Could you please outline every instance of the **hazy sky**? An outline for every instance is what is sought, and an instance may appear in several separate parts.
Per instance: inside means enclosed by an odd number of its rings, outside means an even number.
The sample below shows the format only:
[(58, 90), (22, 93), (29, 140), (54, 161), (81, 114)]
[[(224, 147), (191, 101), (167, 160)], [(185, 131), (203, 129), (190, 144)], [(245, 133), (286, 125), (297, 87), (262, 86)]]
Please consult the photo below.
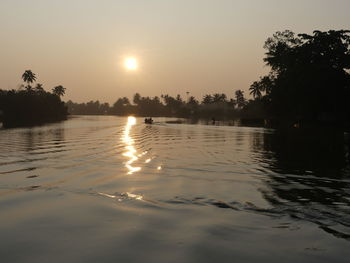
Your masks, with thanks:
[[(243, 0), (49, 0), (0, 0), (0, 89), (17, 88), (21, 82), (20, 75), (28, 68), (38, 75), (38, 80), (47, 89), (60, 84), (67, 88), (65, 99), (80, 102), (91, 100), (114, 102), (118, 97), (125, 96), (131, 97), (136, 91), (145, 96), (153, 96), (167, 93), (173, 95), (180, 94), (186, 98), (186, 91), (199, 98), (206, 93), (225, 93), (231, 97), (235, 89), (244, 89), (248, 95), (248, 89), (251, 83), (268, 70), (262, 62), (264, 41), (276, 31), (288, 29), (298, 33), (310, 33), (314, 30), (343, 29), (350, 29), (350, 0)], [(140, 66), (137, 71), (126, 71), (122, 65), (123, 58), (130, 55), (138, 58)]]

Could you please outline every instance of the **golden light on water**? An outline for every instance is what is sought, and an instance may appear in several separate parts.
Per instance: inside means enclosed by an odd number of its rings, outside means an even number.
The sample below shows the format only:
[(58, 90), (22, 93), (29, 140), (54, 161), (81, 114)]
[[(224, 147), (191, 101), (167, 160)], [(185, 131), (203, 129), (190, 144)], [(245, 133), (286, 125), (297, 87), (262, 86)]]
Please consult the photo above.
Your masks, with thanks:
[(132, 116), (130, 116), (128, 117), (127, 126), (132, 126), (136, 124), (136, 118)]
[(126, 199), (132, 199), (139, 200), (143, 200), (143, 196), (141, 195), (135, 194), (128, 192), (117, 194), (119, 195), (113, 194), (114, 195), (110, 194), (101, 192), (98, 192), (99, 195), (110, 198), (114, 199), (118, 199), (118, 201), (122, 201)]
[[(125, 166), (128, 170), (127, 174), (131, 175), (132, 174), (141, 171), (142, 167), (138, 166), (135, 166), (135, 162), (139, 160), (139, 161), (145, 158), (145, 160), (141, 162), (147, 164), (148, 164), (153, 160), (156, 158), (154, 156), (149, 158), (148, 159), (145, 155), (149, 153), (148, 151), (144, 151), (140, 153), (138, 153), (135, 147), (135, 142), (131, 135), (131, 130), (133, 126), (137, 123), (137, 119), (133, 116), (129, 116), (123, 132), (122, 140), (125, 145), (125, 152), (121, 155), (126, 156), (128, 160), (125, 162)], [(155, 169), (159, 171), (162, 170), (162, 166), (158, 165)]]
[(138, 68), (138, 62), (136, 58), (134, 57), (126, 57), (124, 61), (124, 65), (127, 70), (137, 70)]
[(143, 200), (143, 196), (141, 195), (133, 194), (129, 192), (126, 192), (126, 193), (128, 197), (129, 198), (137, 200)]
[(123, 138), (123, 142), (127, 145), (125, 146), (126, 152), (123, 153), (123, 156), (127, 157), (130, 159), (126, 162), (125, 166), (128, 170), (128, 174), (132, 174), (141, 170), (141, 167), (136, 167), (132, 165), (138, 158), (137, 152), (134, 146), (134, 141), (130, 135), (130, 131), (132, 127), (136, 124), (136, 118), (131, 116), (129, 116), (125, 128)]

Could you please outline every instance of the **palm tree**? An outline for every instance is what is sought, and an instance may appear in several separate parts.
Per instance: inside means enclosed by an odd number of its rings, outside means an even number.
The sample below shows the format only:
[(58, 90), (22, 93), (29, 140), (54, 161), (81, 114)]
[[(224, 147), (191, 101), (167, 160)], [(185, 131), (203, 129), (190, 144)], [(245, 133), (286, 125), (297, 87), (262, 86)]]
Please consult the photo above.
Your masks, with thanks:
[(22, 79), (29, 84), (29, 83), (33, 83), (36, 79), (36, 75), (30, 70), (26, 70), (22, 75)]
[(202, 104), (208, 104), (212, 103), (213, 99), (211, 95), (208, 94), (204, 96), (202, 102)]
[(241, 90), (236, 90), (235, 93), (236, 101), (236, 105), (237, 103), (238, 108), (243, 108), (246, 104), (246, 99), (244, 97), (244, 92)]
[(259, 81), (256, 81), (250, 86), (249, 91), (250, 89), (250, 94), (253, 95), (254, 98), (261, 98), (264, 91), (265, 95), (269, 95), (271, 92), (272, 88), (274, 84), (274, 76), (270, 74), (270, 75), (262, 77), (261, 77)]
[(190, 96), (188, 100), (188, 103), (186, 104), (197, 106), (199, 103), (195, 98), (194, 96)]
[(219, 93), (215, 93), (214, 95), (213, 93), (213, 100), (212, 98), (213, 103), (217, 103), (220, 102), (221, 96)]
[(222, 94), (216, 93), (214, 94), (213, 94), (212, 98), (212, 102), (215, 103), (227, 102), (226, 101), (227, 96), (223, 93)]
[(57, 86), (52, 89), (52, 93), (55, 95), (59, 96), (60, 97), (64, 95), (65, 94), (65, 90), (66, 90), (63, 86), (59, 85), (60, 86)]
[(36, 80), (36, 75), (30, 70), (26, 70), (22, 75), (22, 77), (23, 81), (27, 83), (27, 86), (25, 88), (28, 90), (26, 91), (31, 91), (32, 89), (31, 85), (29, 84), (32, 83)]
[(138, 105), (141, 100), (141, 95), (139, 93), (135, 93), (134, 97), (133, 98), (133, 103), (137, 105)]
[(43, 86), (43, 84), (38, 83), (37, 85), (36, 83), (35, 90), (37, 92), (43, 92), (44, 91)]
[(250, 89), (250, 94), (253, 95), (254, 98), (260, 98), (262, 96), (261, 89), (261, 85), (258, 84), (260, 83), (256, 81), (250, 86), (249, 91)]

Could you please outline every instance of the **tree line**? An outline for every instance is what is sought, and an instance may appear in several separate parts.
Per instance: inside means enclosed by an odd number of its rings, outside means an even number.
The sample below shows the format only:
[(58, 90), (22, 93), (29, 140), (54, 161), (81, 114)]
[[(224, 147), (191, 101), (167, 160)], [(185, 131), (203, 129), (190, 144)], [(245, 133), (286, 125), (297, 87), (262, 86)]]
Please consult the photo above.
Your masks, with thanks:
[(99, 115), (103, 114), (114, 115), (128, 115), (132, 114), (140, 116), (162, 116), (192, 118), (209, 117), (222, 118), (236, 116), (243, 108), (247, 104), (247, 100), (244, 96), (244, 92), (238, 89), (235, 93), (234, 98), (228, 98), (226, 94), (222, 93), (210, 94), (205, 95), (200, 102), (193, 96), (188, 97), (188, 99), (183, 99), (180, 94), (174, 97), (167, 94), (153, 97), (145, 96), (147, 97), (142, 96), (138, 93), (136, 93), (131, 101), (126, 97), (118, 98), (114, 104), (110, 105), (107, 103), (101, 103), (98, 101), (92, 101), (85, 103), (76, 103), (69, 101), (66, 103), (69, 113), (74, 114), (78, 114)]
[(266, 40), (264, 47), (266, 51), (264, 59), (265, 64), (270, 68), (269, 74), (252, 83), (249, 89), (253, 99), (245, 99), (243, 90), (236, 90), (233, 98), (229, 98), (224, 94), (206, 94), (201, 101), (192, 96), (185, 100), (179, 95), (175, 97), (166, 94), (159, 97), (143, 97), (138, 93), (134, 95), (132, 102), (126, 97), (120, 98), (112, 105), (95, 101), (77, 104), (71, 101), (67, 102), (69, 112), (73, 114), (111, 114), (122, 115), (135, 114), (141, 116), (169, 116), (197, 118), (205, 117), (226, 118), (237, 118), (268, 123), (282, 123), (295, 126), (318, 123), (339, 124), (350, 124), (350, 52), (349, 48), (350, 40), (350, 31), (344, 30), (314, 31), (311, 35), (305, 34), (296, 34), (291, 31), (287, 30), (282, 32), (277, 32)]
[(60, 85), (53, 88), (51, 92), (45, 91), (43, 85), (39, 83), (35, 83), (37, 79), (36, 75), (30, 70), (26, 70), (22, 76), (24, 83), (16, 90), (0, 90), (0, 120), (3, 124), (4, 127), (29, 126), (49, 122), (63, 120), (67, 118), (68, 113), (67, 108), (61, 98), (65, 93), (65, 88)]
[(311, 35), (305, 34), (296, 34), (291, 31), (287, 30), (282, 32), (277, 32), (266, 40), (264, 47), (266, 51), (264, 59), (265, 64), (270, 68), (270, 72), (253, 83), (249, 89), (252, 99), (246, 99), (242, 90), (235, 90), (231, 99), (224, 93), (206, 94), (200, 101), (191, 95), (185, 100), (179, 95), (174, 97), (167, 94), (153, 97), (144, 97), (137, 93), (133, 96), (132, 101), (125, 97), (119, 98), (111, 105), (97, 101), (92, 101), (85, 103), (76, 103), (69, 101), (64, 105), (60, 97), (64, 95), (65, 89), (61, 86), (54, 87), (52, 92), (45, 91), (41, 83), (33, 84), (36, 80), (35, 74), (28, 70), (23, 73), (22, 78), (25, 83), (19, 90), (0, 90), (0, 113), (4, 123), (29, 123), (53, 120), (64, 119), (67, 115), (67, 108), (70, 114), (101, 114), (151, 116), (171, 116), (189, 118), (210, 118), (221, 119), (228, 118), (233, 119), (237, 118), (248, 121), (256, 121), (261, 123), (278, 124), (282, 123), (293, 126), (300, 126), (318, 123), (346, 125), (350, 126), (350, 31), (344, 30), (314, 31)]
[(247, 106), (247, 110), (253, 114), (259, 109), (265, 119), (289, 122), (299, 125), (318, 123), (340, 124), (349, 123), (350, 119), (350, 48), (350, 31), (346, 30), (314, 31), (312, 35), (304, 34), (297, 34), (287, 30), (282, 32), (277, 32), (265, 42), (264, 48), (267, 50), (264, 61), (270, 68), (270, 73), (251, 84), (250, 91), (254, 98)]

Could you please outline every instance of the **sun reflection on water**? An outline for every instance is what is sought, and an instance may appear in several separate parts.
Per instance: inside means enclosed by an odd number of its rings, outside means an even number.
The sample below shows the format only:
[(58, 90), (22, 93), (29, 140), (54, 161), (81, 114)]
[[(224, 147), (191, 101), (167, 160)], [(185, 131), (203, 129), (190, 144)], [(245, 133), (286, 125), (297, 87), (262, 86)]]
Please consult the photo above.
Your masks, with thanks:
[(137, 167), (132, 165), (138, 158), (139, 157), (145, 154), (145, 151), (141, 154), (137, 155), (137, 152), (134, 146), (134, 142), (135, 143), (133, 139), (130, 135), (130, 131), (132, 127), (136, 124), (136, 118), (129, 115), (122, 139), (126, 146), (125, 145), (126, 152), (123, 153), (123, 156), (127, 157), (130, 159), (126, 162), (125, 166), (128, 170), (128, 174), (132, 174), (141, 170), (141, 167)]

